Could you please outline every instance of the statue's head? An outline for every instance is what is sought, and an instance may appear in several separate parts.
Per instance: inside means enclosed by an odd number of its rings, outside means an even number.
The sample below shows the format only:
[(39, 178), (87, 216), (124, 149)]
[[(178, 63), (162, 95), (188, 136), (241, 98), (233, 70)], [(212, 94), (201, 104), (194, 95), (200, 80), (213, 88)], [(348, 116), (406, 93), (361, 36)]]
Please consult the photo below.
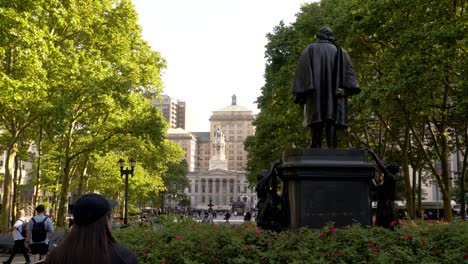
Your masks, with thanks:
[(396, 163), (392, 162), (391, 162), (387, 164), (386, 165), (386, 169), (387, 167), (388, 171), (394, 175), (398, 173), (400, 169), (400, 165)]
[(333, 34), (332, 30), (328, 27), (323, 27), (319, 29), (316, 36), (318, 39), (327, 40), (334, 41)]
[(268, 171), (264, 169), (265, 170), (261, 170), (259, 174), (257, 176), (257, 181), (258, 181), (265, 177), (268, 173)]

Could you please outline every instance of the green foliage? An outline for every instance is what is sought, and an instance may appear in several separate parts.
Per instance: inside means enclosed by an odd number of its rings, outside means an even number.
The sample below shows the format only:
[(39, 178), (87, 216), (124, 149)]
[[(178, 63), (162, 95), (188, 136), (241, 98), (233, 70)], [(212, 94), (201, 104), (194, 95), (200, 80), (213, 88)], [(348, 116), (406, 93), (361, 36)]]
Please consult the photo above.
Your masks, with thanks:
[[(142, 39), (137, 14), (130, 0), (78, 1), (1, 1), (0, 8), (0, 88), (2, 92), (0, 99), (0, 146), (14, 150), (17, 143), (36, 144), (41, 154), (30, 158), (40, 168), (34, 175), (33, 183), (40, 189), (50, 191), (58, 200), (51, 203), (59, 205), (58, 220), (60, 225), (70, 189), (83, 193), (90, 191), (98, 191), (112, 197), (121, 197), (122, 186), (116, 161), (120, 158), (136, 157), (138, 163), (134, 178), (130, 179), (131, 196), (129, 201), (136, 207), (157, 196), (158, 191), (164, 188), (162, 178), (169, 165), (182, 159), (182, 150), (165, 139), (167, 126), (161, 112), (143, 96), (147, 93), (159, 94), (162, 90), (161, 71), (165, 66), (165, 60)], [(5, 179), (10, 180), (11, 176), (7, 173)], [(10, 197), (7, 190), (3, 197)]]
[(297, 230), (276, 233), (262, 230), (256, 227), (254, 223), (250, 223), (239, 225), (218, 225), (197, 223), (189, 218), (175, 223), (173, 218), (169, 218), (156, 225), (143, 227), (133, 226), (126, 229), (114, 231), (114, 236), (138, 255), (139, 263), (279, 263), (462, 263), (468, 256), (468, 225), (463, 222), (456, 222), (449, 224), (442, 222), (404, 222), (393, 231), (381, 228), (367, 228), (356, 225), (336, 230), (331, 224), (320, 230), (312, 230), (304, 228)]
[[(345, 133), (338, 134), (339, 146), (347, 148), (371, 147), (383, 158), (402, 163), (407, 202), (412, 200), (409, 166), (416, 170), (423, 168), (431, 171), (431, 177), (435, 177), (441, 189), (448, 212), (450, 191), (449, 156), (454, 151), (456, 138), (466, 129), (468, 108), (466, 102), (467, 84), (467, 59), (468, 16), (463, 1), (378, 1), (322, 0), (320, 4), (314, 3), (303, 6), (294, 23), (288, 26), (281, 22), (267, 37), (266, 53), (265, 84), (257, 101), (261, 112), (256, 120), (256, 134), (244, 143), (249, 152), (248, 161), (249, 181), (254, 184), (256, 174), (282, 155), (286, 149), (307, 147), (310, 139), (310, 130), (301, 127), (302, 114), (299, 106), (293, 104), (290, 92), (297, 63), (301, 51), (314, 41), (314, 36), (320, 27), (328, 26), (334, 30), (334, 36), (338, 43), (347, 50), (353, 61), (362, 90), (360, 94), (349, 99), (350, 127)], [(465, 152), (468, 146), (464, 144), (459, 146)], [(436, 163), (441, 164), (441, 170), (434, 168)]]

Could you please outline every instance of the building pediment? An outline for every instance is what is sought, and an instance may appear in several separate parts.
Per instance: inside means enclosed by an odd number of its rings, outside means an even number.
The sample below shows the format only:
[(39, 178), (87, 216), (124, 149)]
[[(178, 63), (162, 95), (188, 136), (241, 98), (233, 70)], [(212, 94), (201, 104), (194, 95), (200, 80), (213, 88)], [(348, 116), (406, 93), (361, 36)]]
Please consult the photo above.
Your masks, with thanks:
[(239, 171), (231, 171), (219, 169), (212, 169), (214, 170), (204, 171), (197, 171), (188, 173), (187, 177), (188, 176), (230, 176), (234, 176), (245, 175), (245, 172)]

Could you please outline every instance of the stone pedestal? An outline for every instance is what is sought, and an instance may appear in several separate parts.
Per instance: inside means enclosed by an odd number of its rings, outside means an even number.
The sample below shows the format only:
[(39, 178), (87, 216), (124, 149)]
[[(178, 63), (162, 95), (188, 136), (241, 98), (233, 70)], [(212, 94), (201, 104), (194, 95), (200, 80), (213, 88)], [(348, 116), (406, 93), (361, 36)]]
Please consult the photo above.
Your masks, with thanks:
[(330, 150), (326, 149), (298, 149), (284, 153), (283, 164), (279, 167), (281, 178), (283, 182), (282, 197), (282, 205), (286, 226), (290, 228), (306, 227), (320, 229), (328, 223), (334, 222), (334, 226), (339, 227), (358, 223), (369, 226), (371, 225), (371, 212), (370, 185), (376, 169), (368, 162), (367, 150), (351, 149), (347, 150), (341, 149)]

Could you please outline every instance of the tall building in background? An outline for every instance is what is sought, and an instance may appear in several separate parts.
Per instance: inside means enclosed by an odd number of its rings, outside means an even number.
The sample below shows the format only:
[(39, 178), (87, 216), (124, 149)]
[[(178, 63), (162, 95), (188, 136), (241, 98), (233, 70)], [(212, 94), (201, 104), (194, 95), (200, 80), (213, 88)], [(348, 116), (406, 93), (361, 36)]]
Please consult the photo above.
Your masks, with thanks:
[(186, 107), (186, 103), (183, 101), (175, 99), (167, 95), (162, 95), (162, 99), (158, 98), (154, 98), (151, 100), (154, 105), (161, 110), (163, 114), (170, 126), (170, 128), (180, 128), (185, 129)]
[[(253, 188), (249, 186), (245, 171), (247, 160), (247, 154), (244, 150), (244, 142), (246, 137), (254, 133), (252, 122), (254, 118), (253, 112), (247, 108), (237, 105), (236, 96), (233, 94), (231, 104), (214, 112), (210, 119), (210, 132), (189, 132), (180, 128), (168, 130), (168, 139), (177, 144), (184, 150), (186, 159), (189, 164), (189, 172), (187, 176), (190, 185), (184, 192), (190, 199), (190, 207), (200, 210), (210, 209), (208, 205), (211, 201), (214, 210), (231, 210), (234, 204), (242, 204), (245, 210), (250, 210), (256, 206), (257, 198)], [(162, 111), (169, 109), (171, 105), (170, 97), (166, 96), (161, 107)], [(167, 204), (171, 204), (175, 207), (177, 203), (175, 200), (167, 200)], [(176, 108), (172, 107), (174, 113)]]
[[(254, 134), (255, 129), (252, 123), (254, 119), (254, 115), (252, 111), (244, 107), (237, 105), (236, 96), (233, 94), (231, 104), (223, 108), (213, 111), (213, 114), (210, 119), (210, 145), (216, 144), (216, 139), (215, 135), (217, 130), (220, 129), (225, 136), (226, 148), (226, 159), (228, 162), (228, 170), (239, 171), (243, 171), (246, 169), (247, 159), (247, 153), (244, 149), (244, 142), (247, 136)], [(211, 146), (210, 151), (210, 157), (214, 156), (215, 152)]]
[(209, 161), (211, 157), (210, 154), (210, 132), (193, 132), (197, 139), (197, 158), (196, 163), (195, 170), (200, 171), (207, 171), (209, 167)]
[(195, 169), (197, 154), (196, 150), (197, 146), (196, 139), (195, 135), (181, 128), (170, 128), (168, 131), (168, 139), (181, 147), (184, 152), (184, 158), (188, 164), (188, 171), (192, 173)]

